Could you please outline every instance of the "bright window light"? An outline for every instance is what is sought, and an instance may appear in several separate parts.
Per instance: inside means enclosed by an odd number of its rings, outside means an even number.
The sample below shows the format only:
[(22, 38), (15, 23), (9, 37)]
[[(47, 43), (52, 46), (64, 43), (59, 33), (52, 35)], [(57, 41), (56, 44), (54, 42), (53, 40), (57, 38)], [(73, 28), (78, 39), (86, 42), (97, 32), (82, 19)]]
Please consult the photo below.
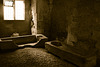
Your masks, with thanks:
[(15, 1), (15, 19), (18, 20), (25, 20), (25, 11), (23, 10), (25, 10), (24, 6), (24, 2), (22, 1)]
[(25, 20), (25, 7), (24, 0), (4, 0), (4, 20)]
[(13, 7), (8, 7), (4, 6), (4, 20), (14, 20), (14, 12)]
[(8, 6), (13, 6), (13, 2), (11, 1), (5, 1), (5, 5)]

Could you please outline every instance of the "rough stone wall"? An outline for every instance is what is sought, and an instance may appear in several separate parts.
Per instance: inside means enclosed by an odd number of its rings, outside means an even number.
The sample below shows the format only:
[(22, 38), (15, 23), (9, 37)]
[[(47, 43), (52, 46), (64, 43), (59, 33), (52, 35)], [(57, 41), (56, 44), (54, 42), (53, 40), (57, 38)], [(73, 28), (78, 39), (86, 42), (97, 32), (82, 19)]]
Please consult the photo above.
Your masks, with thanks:
[(78, 40), (78, 41), (81, 40), (85, 40), (94, 39), (92, 38), (93, 34), (93, 30), (94, 26), (93, 23), (94, 25), (96, 21), (96, 17), (95, 13), (96, 13), (94, 9), (94, 1), (93, 0), (89, 1), (91, 0), (86, 1), (84, 0), (85, 1), (81, 0), (79, 1), (74, 5), (78, 5), (76, 7), (72, 8), (72, 12), (71, 10), (72, 14), (71, 17), (72, 15), (72, 21), (73, 22), (69, 23), (68, 27), (69, 31), (68, 29), (69, 33), (69, 35), (73, 36), (74, 40), (71, 40), (70, 36), (69, 38), (68, 36), (69, 40), (69, 41), (66, 42), (73, 41), (74, 41), (74, 42)]
[(53, 34), (51, 34), (51, 39), (52, 38), (54, 37), (55, 39), (59, 33), (68, 32), (68, 35), (66, 39), (66, 43), (72, 44), (73, 46), (72, 42), (76, 42), (80, 40), (88, 40), (90, 39), (97, 40), (96, 36), (97, 37), (100, 35), (95, 35), (99, 33), (99, 12), (100, 14), (99, 10), (100, 12), (98, 5), (99, 7), (100, 2), (99, 4), (99, 0), (93, 1), (95, 0), (87, 0), (89, 1), (85, 0), (65, 0), (67, 1), (63, 0), (62, 1), (60, 0), (54, 0), (53, 3), (53, 8), (51, 18), (52, 18), (51, 21), (51, 33), (53, 32)]
[(41, 33), (47, 36), (49, 36), (50, 22), (50, 11), (49, 4), (49, 0), (37, 0), (37, 10), (36, 8), (37, 12), (37, 33)]
[(66, 33), (67, 35), (67, 28), (66, 30), (68, 23), (67, 25), (68, 21), (66, 18), (69, 13), (68, 14), (68, 10), (65, 9), (69, 8), (65, 5), (67, 5), (65, 0), (61, 0), (63, 1), (59, 0), (55, 1), (57, 0), (53, 0), (53, 6), (51, 14), (51, 24), (50, 35), (50, 39), (54, 39), (59, 36), (62, 37), (60, 36), (66, 35), (61, 33)]

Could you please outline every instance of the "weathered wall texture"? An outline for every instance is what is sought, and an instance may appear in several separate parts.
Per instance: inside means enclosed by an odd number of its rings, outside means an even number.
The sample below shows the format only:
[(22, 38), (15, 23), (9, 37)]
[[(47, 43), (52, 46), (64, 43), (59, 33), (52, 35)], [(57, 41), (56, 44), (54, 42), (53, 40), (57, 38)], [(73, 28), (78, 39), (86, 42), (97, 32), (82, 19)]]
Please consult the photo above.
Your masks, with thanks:
[(41, 33), (47, 36), (49, 36), (50, 24), (50, 9), (49, 4), (50, 6), (49, 1), (50, 0), (37, 0), (37, 10), (36, 8), (37, 12), (37, 33)]
[(68, 35), (65, 41), (67, 43), (73, 45), (72, 41), (73, 42), (75, 42), (85, 40), (96, 40), (98, 44), (99, 40), (98, 42), (100, 36), (99, 33), (100, 33), (99, 28), (100, 30), (100, 23), (99, 25), (100, 19), (99, 21), (100, 12), (99, 7), (100, 9), (99, 5), (100, 7), (100, 2), (99, 0), (93, 1), (95, 0), (87, 0), (89, 1), (85, 0), (65, 0), (67, 1), (63, 0), (62, 1), (60, 0), (54, 0), (53, 3), (53, 8), (51, 18), (52, 18), (51, 21), (51, 38), (53, 38), (60, 37), (60, 34), (63, 33), (65, 33), (61, 35), (62, 38), (68, 31)]
[(0, 37), (10, 36), (13, 34), (11, 33), (17, 32), (21, 35), (31, 34), (29, 33), (31, 33), (30, 28), (30, 22), (31, 18), (29, 17), (31, 17), (29, 13), (30, 9), (30, 1), (29, 0), (25, 0), (25, 6), (26, 4), (25, 9), (25, 21), (19, 20), (21, 21), (15, 20), (3, 20), (3, 0), (0, 0)]
[(68, 10), (69, 12), (66, 2), (68, 1), (62, 0), (63, 1), (59, 0), (55, 1), (57, 0), (53, 0), (53, 6), (51, 14), (51, 27), (50, 34), (51, 32), (50, 37), (52, 39), (54, 39), (59, 36), (60, 37), (64, 37), (64, 35), (68, 36), (66, 35), (67, 33), (67, 29), (68, 25), (67, 14), (69, 16)]

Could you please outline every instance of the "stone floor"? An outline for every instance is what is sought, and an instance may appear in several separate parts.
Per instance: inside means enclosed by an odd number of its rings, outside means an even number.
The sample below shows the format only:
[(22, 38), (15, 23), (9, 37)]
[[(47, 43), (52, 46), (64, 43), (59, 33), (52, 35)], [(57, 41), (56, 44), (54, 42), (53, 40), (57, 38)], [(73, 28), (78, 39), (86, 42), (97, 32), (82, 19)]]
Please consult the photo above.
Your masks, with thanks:
[(20, 49), (19, 49), (15, 51), (4, 53), (0, 53), (0, 67), (76, 67), (76, 66), (66, 61), (64, 61), (58, 57), (53, 55), (53, 54), (48, 53), (45, 49), (41, 48), (32, 48), (26, 47), (28, 48)]

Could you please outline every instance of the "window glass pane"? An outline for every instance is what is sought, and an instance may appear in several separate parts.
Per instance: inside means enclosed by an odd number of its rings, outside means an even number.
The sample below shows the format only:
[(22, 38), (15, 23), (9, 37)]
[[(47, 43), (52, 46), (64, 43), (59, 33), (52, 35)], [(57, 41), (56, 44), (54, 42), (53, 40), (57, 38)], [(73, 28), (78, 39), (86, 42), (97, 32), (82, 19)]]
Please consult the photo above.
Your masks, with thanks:
[(5, 6), (13, 6), (13, 2), (11, 1), (5, 1)]
[(4, 6), (4, 20), (14, 20), (14, 12), (13, 7), (8, 7)]
[(25, 20), (25, 8), (24, 1), (15, 1), (15, 20)]

